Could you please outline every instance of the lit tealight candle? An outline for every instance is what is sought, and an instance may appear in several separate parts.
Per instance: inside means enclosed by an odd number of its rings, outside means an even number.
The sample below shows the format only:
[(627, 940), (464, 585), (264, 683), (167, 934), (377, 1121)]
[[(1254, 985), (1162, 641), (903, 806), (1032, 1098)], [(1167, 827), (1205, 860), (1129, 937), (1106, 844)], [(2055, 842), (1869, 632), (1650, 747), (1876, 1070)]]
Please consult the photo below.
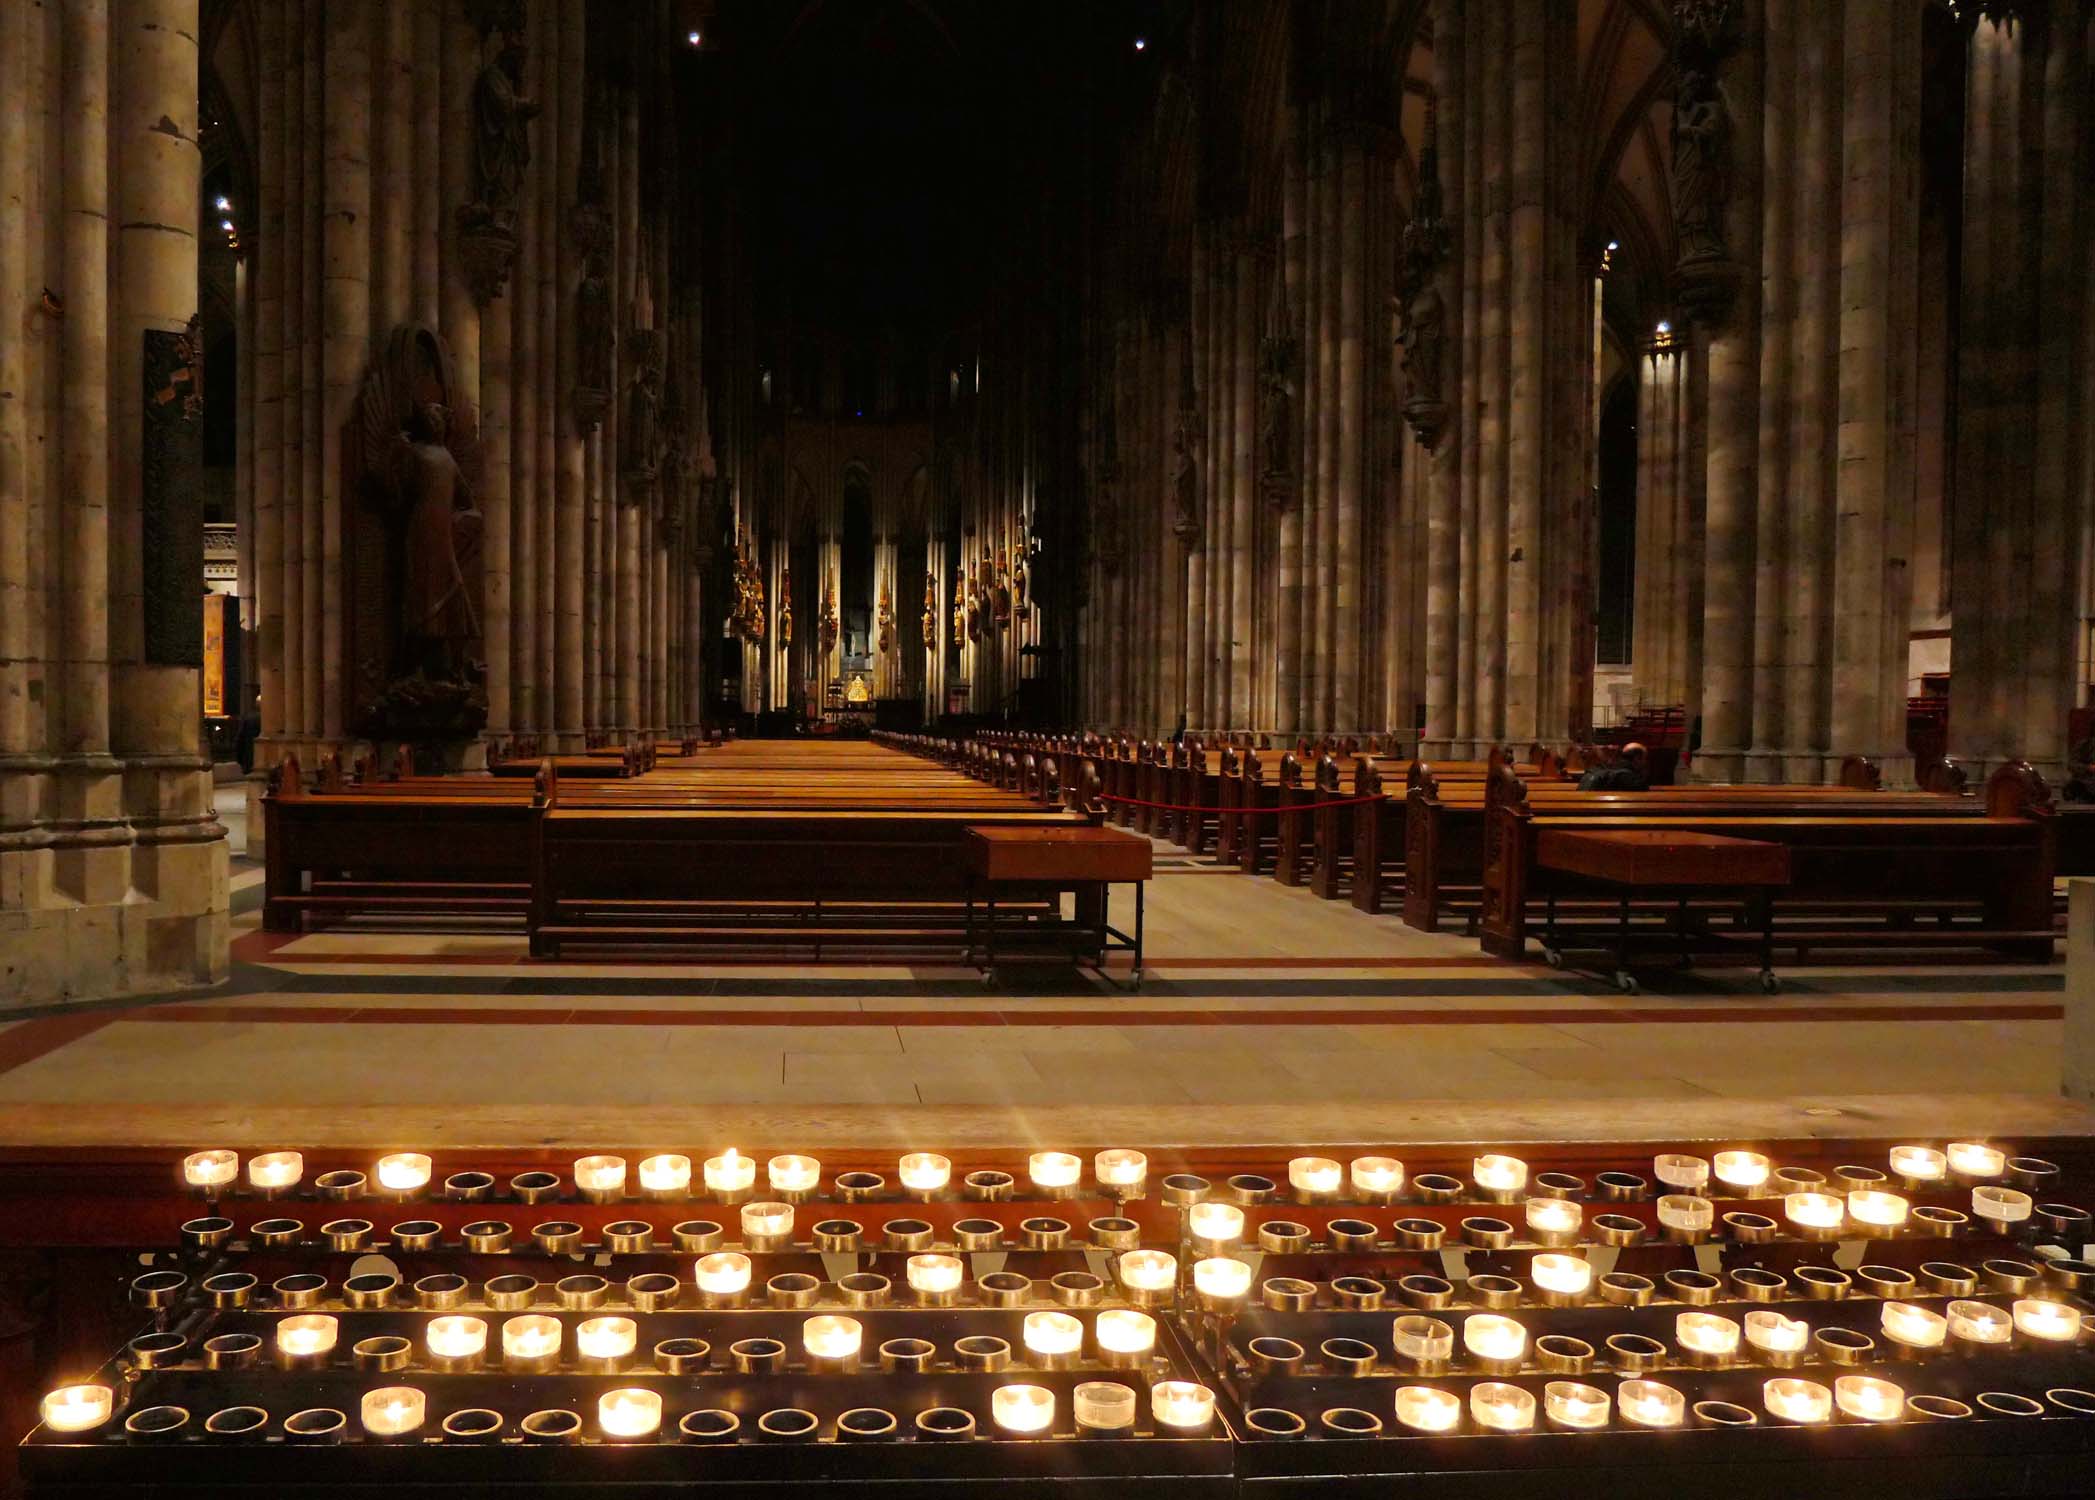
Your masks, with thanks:
[(755, 1162), (730, 1146), (724, 1154), (706, 1159), (703, 1168), (704, 1185), (708, 1191), (716, 1193), (737, 1193), (749, 1190), (754, 1182)]
[(1532, 1430), (1536, 1421), (1538, 1404), (1533, 1394), (1522, 1387), (1502, 1382), (1487, 1381), (1475, 1384), (1470, 1388), (1469, 1404), (1471, 1416), (1479, 1427), (1496, 1432), (1522, 1432)]
[(2018, 1299), (2011, 1305), (2015, 1331), (2029, 1338), (2060, 1342), (2069, 1342), (2079, 1339), (2084, 1316), (2078, 1309), (2060, 1303), (2037, 1299)]
[(1439, 1433), (1451, 1431), (1459, 1424), (1463, 1403), (1455, 1393), (1437, 1387), (1412, 1385), (1398, 1387), (1394, 1397), (1395, 1417), (1401, 1425), (1417, 1431)]
[(1084, 1325), (1080, 1320), (1066, 1313), (1047, 1311), (1027, 1314), (1023, 1326), (1023, 1342), (1030, 1354), (1043, 1358), (1055, 1358), (1073, 1355), (1081, 1349), (1084, 1335)]
[(1657, 1198), (1656, 1215), (1662, 1228), (1687, 1233), (1707, 1233), (1714, 1226), (1714, 1206), (1708, 1198), (1687, 1194), (1667, 1194)]
[(793, 1231), (795, 1215), (792, 1205), (782, 1203), (758, 1202), (743, 1205), (740, 1212), (742, 1230), (745, 1240), (776, 1239), (790, 1236)]
[(1991, 1146), (1974, 1142), (1956, 1142), (1947, 1147), (1947, 1161), (1951, 1170), (1965, 1177), (1980, 1178), (1999, 1176), (2005, 1169), (2006, 1157), (2005, 1152)]
[(1713, 1159), (1713, 1172), (1718, 1181), (1733, 1189), (1750, 1193), (1764, 1186), (1769, 1177), (1771, 1168), (1769, 1158), (1761, 1153), (1739, 1150), (1718, 1152)]
[(1659, 1182), (1680, 1192), (1693, 1193), (1702, 1191), (1709, 1182), (1711, 1166), (1708, 1160), (1699, 1156), (1677, 1153), (1661, 1153), (1654, 1158), (1654, 1174)]
[(1563, 1296), (1582, 1296), (1591, 1288), (1593, 1276), (1590, 1264), (1580, 1256), (1558, 1253), (1535, 1255), (1530, 1264), (1531, 1277), (1537, 1287), (1547, 1292)]
[(218, 1188), (232, 1184), (238, 1172), (239, 1158), (233, 1150), (213, 1149), (193, 1153), (184, 1158), (182, 1168), (184, 1183), (193, 1188)]
[(904, 1188), (911, 1191), (929, 1193), (946, 1189), (950, 1179), (951, 1163), (945, 1156), (924, 1152), (915, 1152), (903, 1155), (899, 1160), (898, 1175)]
[(1525, 1203), (1525, 1221), (1531, 1230), (1543, 1235), (1558, 1236), (1576, 1233), (1582, 1227), (1583, 1211), (1579, 1203), (1564, 1199), (1530, 1198)]
[(1622, 1382), (1617, 1389), (1617, 1404), (1623, 1419), (1633, 1425), (1648, 1428), (1674, 1428), (1684, 1424), (1687, 1404), (1684, 1395), (1677, 1389), (1661, 1382), (1645, 1379), (1630, 1379)]
[(747, 1256), (736, 1252), (715, 1252), (699, 1258), (694, 1266), (694, 1282), (701, 1292), (714, 1295), (734, 1295), (746, 1291), (751, 1281), (751, 1261)]
[(411, 1387), (400, 1386), (374, 1389), (361, 1396), (361, 1420), (365, 1431), (374, 1437), (396, 1437), (414, 1432), (423, 1425), (426, 1415), (426, 1402), (423, 1392)]
[(294, 1151), (280, 1151), (262, 1154), (250, 1159), (247, 1166), (247, 1175), (250, 1186), (258, 1191), (280, 1191), (297, 1185), (302, 1180), (304, 1165), (302, 1153)]
[(1849, 1217), (1860, 1224), (1885, 1228), (1899, 1228), (1907, 1222), (1910, 1206), (1906, 1198), (1896, 1193), (1874, 1190), (1853, 1190), (1847, 1196), (1847, 1212)]
[(846, 1316), (822, 1315), (806, 1319), (802, 1332), (804, 1349), (811, 1359), (829, 1361), (856, 1360), (863, 1344), (863, 1328), (858, 1320)]
[(1837, 1378), (1834, 1385), (1834, 1399), (1841, 1413), (1856, 1420), (1868, 1422), (1887, 1422), (1896, 1420), (1904, 1413), (1905, 1393), (1902, 1387), (1890, 1381), (1867, 1376), (1850, 1375)]
[(574, 1164), (574, 1178), (577, 1189), (586, 1193), (608, 1195), (623, 1192), (626, 1181), (626, 1161), (621, 1157), (610, 1155), (593, 1155), (580, 1158)]
[(821, 1167), (818, 1159), (803, 1155), (780, 1155), (770, 1159), (767, 1165), (767, 1179), (772, 1190), (779, 1192), (812, 1192), (819, 1184)]
[(1515, 1193), (1524, 1188), (1528, 1178), (1528, 1167), (1525, 1161), (1508, 1155), (1488, 1154), (1473, 1159), (1473, 1180), (1478, 1188), (1495, 1193)]
[(1288, 1179), (1291, 1186), (1297, 1193), (1320, 1196), (1334, 1194), (1339, 1190), (1342, 1170), (1340, 1163), (1333, 1159), (1317, 1157), (1297, 1157), (1288, 1163)]
[(634, 1352), (637, 1342), (637, 1325), (633, 1319), (615, 1316), (594, 1317), (583, 1321), (576, 1328), (576, 1350), (580, 1357), (598, 1360), (614, 1360), (626, 1358)]
[(1153, 1384), (1151, 1392), (1152, 1416), (1159, 1427), (1183, 1430), (1200, 1430), (1211, 1424), (1215, 1409), (1215, 1395), (1209, 1387), (1193, 1381), (1172, 1380)]
[(1094, 1171), (1099, 1184), (1109, 1188), (1137, 1188), (1145, 1183), (1149, 1160), (1143, 1152), (1129, 1149), (1111, 1149), (1098, 1152), (1094, 1158)]
[(54, 1432), (71, 1433), (91, 1430), (108, 1422), (113, 1410), (113, 1390), (109, 1387), (96, 1384), (78, 1384), (56, 1388), (41, 1399), (40, 1415), (44, 1425)]
[(905, 1265), (906, 1281), (911, 1290), (924, 1294), (945, 1295), (958, 1290), (964, 1278), (964, 1263), (955, 1256), (936, 1254), (919, 1254), (910, 1256)]
[(1192, 1206), (1189, 1213), (1189, 1231), (1194, 1240), (1213, 1245), (1224, 1245), (1236, 1242), (1243, 1234), (1245, 1220), (1243, 1212), (1234, 1205), (1214, 1202), (1202, 1202)]
[(661, 1424), (662, 1396), (654, 1390), (634, 1387), (611, 1390), (601, 1395), (598, 1402), (598, 1425), (606, 1437), (624, 1439), (647, 1437), (657, 1432)]
[(426, 1187), (430, 1179), (432, 1166), (430, 1157), (422, 1153), (402, 1152), (383, 1156), (377, 1161), (376, 1174), (379, 1186), (386, 1191), (405, 1193), (419, 1192)]
[(1098, 1313), (1095, 1322), (1095, 1338), (1100, 1349), (1114, 1354), (1129, 1355), (1147, 1354), (1154, 1346), (1156, 1338), (1156, 1321), (1146, 1313), (1124, 1309), (1110, 1309)]
[(1516, 1361), (1524, 1356), (1527, 1343), (1527, 1331), (1521, 1323), (1511, 1318), (1490, 1314), (1479, 1314), (1468, 1317), (1463, 1324), (1463, 1344), (1468, 1353), (1476, 1358), (1493, 1361)]
[(1247, 1263), (1224, 1257), (1216, 1257), (1198, 1260), (1193, 1267), (1196, 1290), (1202, 1295), (1213, 1299), (1226, 1300), (1242, 1297), (1248, 1293), (1252, 1278), (1251, 1268)]
[(1789, 1318), (1773, 1310), (1758, 1309), (1745, 1313), (1743, 1331), (1747, 1343), (1765, 1354), (1780, 1356), (1801, 1353), (1807, 1346), (1810, 1335), (1810, 1325), (1802, 1320)]
[(1886, 1338), (1910, 1348), (1923, 1349), (1939, 1347), (1947, 1338), (1948, 1326), (1946, 1318), (1923, 1307), (1900, 1301), (1887, 1301), (1882, 1305), (1881, 1326)]
[(1049, 1430), (1054, 1422), (1055, 1397), (1052, 1391), (1042, 1386), (1019, 1384), (998, 1387), (991, 1392), (992, 1419), (998, 1428), (1013, 1435), (1034, 1435)]
[(425, 1332), (425, 1347), (433, 1358), (452, 1360), (473, 1358), (484, 1354), (487, 1340), (487, 1323), (478, 1317), (459, 1315), (447, 1315), (432, 1319)]
[(559, 1319), (544, 1315), (523, 1315), (508, 1319), (502, 1326), (502, 1342), (505, 1359), (532, 1361), (557, 1356), (561, 1348), (563, 1333)]
[(1830, 1418), (1833, 1406), (1832, 1394), (1825, 1386), (1809, 1380), (1793, 1377), (1778, 1377), (1763, 1383), (1763, 1400), (1765, 1409), (1773, 1416), (1786, 1421), (1805, 1424), (1825, 1422)]
[(1944, 1176), (1947, 1163), (1944, 1153), (1931, 1147), (1916, 1145), (1903, 1145), (1892, 1148), (1889, 1159), (1891, 1169), (1895, 1174), (1914, 1181), (1936, 1181)]
[(642, 1159), (638, 1165), (639, 1178), (642, 1189), (650, 1193), (679, 1194), (688, 1192), (692, 1174), (692, 1163), (688, 1156), (677, 1154), (657, 1154)]
[(1612, 1400), (1606, 1392), (1593, 1385), (1571, 1381), (1551, 1381), (1544, 1386), (1543, 1405), (1547, 1418), (1560, 1427), (1585, 1430), (1604, 1427), (1608, 1423)]
[(2021, 1222), (2029, 1218), (2033, 1208), (2032, 1196), (2015, 1189), (1992, 1185), (1981, 1185), (1972, 1189), (1972, 1208), (1975, 1215), (1992, 1222), (1997, 1226)]
[(1393, 1158), (1381, 1156), (1355, 1158), (1350, 1165), (1350, 1180), (1355, 1191), (1363, 1194), (1380, 1196), (1396, 1193), (1402, 1189), (1405, 1181), (1405, 1168), (1402, 1162)]
[(314, 1358), (325, 1356), (335, 1348), (338, 1336), (338, 1322), (334, 1316), (323, 1314), (303, 1314), (279, 1320), (276, 1330), (276, 1349), (287, 1357)]
[(1784, 1214), (1790, 1223), (1801, 1229), (1816, 1231), (1838, 1230), (1844, 1222), (1845, 1207), (1841, 1199), (1835, 1195), (1815, 1192), (1799, 1192), (1786, 1195), (1784, 1202)]
[(1147, 1292), (1166, 1292), (1175, 1287), (1178, 1271), (1176, 1258), (1167, 1252), (1152, 1250), (1136, 1250), (1123, 1253), (1116, 1264), (1121, 1284), (1129, 1290)]
[(1741, 1338), (1741, 1328), (1737, 1322), (1719, 1315), (1701, 1312), (1685, 1312), (1676, 1316), (1676, 1340), (1684, 1351), (1707, 1358), (1728, 1359), (1736, 1354)]
[(1029, 1176), (1035, 1187), (1044, 1190), (1061, 1190), (1075, 1187), (1081, 1181), (1082, 1159), (1070, 1153), (1055, 1151), (1031, 1153), (1028, 1163)]
[(2009, 1343), (2013, 1330), (2012, 1318), (1995, 1306), (1974, 1300), (1960, 1300), (1949, 1303), (1946, 1309), (1950, 1335), (1962, 1342), (1984, 1345)]

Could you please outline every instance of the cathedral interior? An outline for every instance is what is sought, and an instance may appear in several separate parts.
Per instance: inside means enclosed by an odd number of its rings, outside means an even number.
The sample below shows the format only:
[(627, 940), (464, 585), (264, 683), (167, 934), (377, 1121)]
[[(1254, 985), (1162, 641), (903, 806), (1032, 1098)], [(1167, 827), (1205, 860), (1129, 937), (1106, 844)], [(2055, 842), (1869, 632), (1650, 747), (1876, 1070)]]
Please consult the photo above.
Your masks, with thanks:
[(0, 0), (0, 1496), (148, 1496), (954, 1497), (1519, 1498), (1582, 1483), (1653, 1500), (1712, 1482), (1758, 1497), (2070, 1500), (2095, 1488), (2095, 0)]

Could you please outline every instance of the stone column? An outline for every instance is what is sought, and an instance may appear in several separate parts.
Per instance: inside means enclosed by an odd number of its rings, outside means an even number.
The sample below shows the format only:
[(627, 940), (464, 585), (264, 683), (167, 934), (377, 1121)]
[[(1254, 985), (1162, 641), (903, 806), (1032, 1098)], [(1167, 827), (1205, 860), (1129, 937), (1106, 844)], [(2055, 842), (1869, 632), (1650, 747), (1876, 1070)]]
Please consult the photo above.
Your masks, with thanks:
[(370, 149), (370, 329), (374, 349), (397, 326), (413, 316), (413, 288), (417, 161), (413, 153), (419, 124), (414, 73), (415, 26), (418, 11), (429, 8), (394, 1), (373, 6), (368, 97), (372, 105), (367, 118)]
[(1916, 174), (1919, 32), (1898, 0), (1850, 0), (1843, 17), (1847, 70), (1841, 153), (1843, 171), (1839, 382), (1840, 512), (1835, 532), (1833, 752), (1876, 758), (1890, 785), (1909, 782), (1912, 761), (1904, 746), (1909, 579), (1906, 563), (1911, 522), (1911, 389), (1914, 329), (1910, 306), (1917, 221)]
[(423, 4), (412, 7), (413, 49), (412, 94), (414, 110), (409, 178), (413, 197), (411, 232), (412, 264), (410, 291), (415, 318), (431, 327), (440, 327), (443, 290), (441, 250), (443, 189), (447, 170), (444, 163), (445, 81), (442, 41), (446, 26), (444, 6)]
[(280, 374), (281, 540), (283, 619), (282, 700), (278, 725), (285, 740), (294, 744), (309, 734), (307, 673), (318, 624), (308, 619), (306, 580), (307, 508), (305, 444), (306, 427), (308, 318), (307, 281), (307, 67), (317, 42), (308, 30), (308, 0), (278, 0), (282, 23), (284, 60), (282, 154), (282, 189), (274, 198), (275, 233), (265, 219), (263, 254), (275, 248), (281, 304)]
[[(509, 507), (509, 726), (519, 734), (535, 734), (545, 726), (538, 699), (537, 624), (541, 609), (537, 586), (537, 516), (544, 485), (539, 469), (539, 395), (544, 375), (539, 329), (542, 194), (539, 185), (548, 151), (547, 130), (540, 124), (533, 128), (533, 153), (519, 190), (516, 219), (518, 248), (503, 299), (488, 315), (508, 320), (511, 340)], [(545, 56), (536, 21), (544, 8), (529, 5), (524, 9), (526, 49), (522, 85), (525, 96), (543, 105), (545, 97)]]
[(1753, 597), (1751, 739), (1742, 772), (1747, 780), (1772, 782), (1784, 779), (1780, 748), (1789, 738), (1786, 685), (1781, 668), (1793, 546), (1787, 511), (1794, 481), (1790, 465), (1799, 291), (1795, 193), (1787, 177), (1798, 161), (1797, 101), (1800, 80), (1793, 0), (1762, 0), (1760, 51), (1762, 62), (1762, 163), (1760, 200), (1761, 314), (1757, 321), (1759, 349), (1755, 573)]
[[(287, 121), (285, 18), (281, 0), (267, 0), (255, 8), (259, 48), (257, 158), (260, 201), (248, 210), (259, 215), (260, 243), (251, 258), (255, 280), (255, 390), (249, 395), (256, 435), (254, 473), (256, 534), (250, 545), (257, 560), (257, 657), (262, 745), (257, 757), (257, 769), (273, 761), (285, 724), (287, 642), (284, 597), (284, 457), (285, 185)], [(259, 801), (251, 795), (247, 833), (250, 858), (262, 849), (263, 831)]]
[[(1362, 608), (1364, 495), (1367, 490), (1367, 401), (1366, 290), (1370, 195), (1387, 192), (1387, 185), (1369, 182), (1369, 159), (1358, 128), (1349, 128), (1339, 146), (1338, 333), (1337, 439), (1336, 556), (1330, 583), (1333, 593), (1332, 688), (1325, 730), (1346, 733), (1361, 728), (1360, 681), (1361, 637), (1365, 615)], [(1383, 307), (1374, 309), (1378, 325), (1385, 316)]]
[[(62, 558), (63, 704), (62, 753), (110, 768), (109, 633), (108, 569), (110, 470), (109, 224), (110, 22), (107, 0), (82, 0), (59, 11), (63, 54), (63, 283), (68, 318), (59, 327), (63, 420), (62, 488), (68, 523)], [(194, 223), (194, 204), (183, 221)]]
[(1229, 603), (1224, 644), (1228, 658), (1229, 718), (1249, 728), (1259, 722), (1253, 692), (1253, 661), (1261, 646), (1254, 616), (1253, 571), (1256, 549), (1255, 469), (1257, 322), (1263, 279), (1259, 273), (1260, 255), (1238, 236), (1234, 246), (1234, 304), (1228, 321), (1231, 448), (1228, 561)]
[[(1453, 737), (1458, 668), (1463, 473), (1460, 461), (1464, 433), (1474, 427), (1473, 415), (1459, 399), (1450, 401), (1450, 416), (1433, 442), (1428, 460), (1425, 541), (1423, 684), (1427, 714), (1421, 740), (1437, 750)], [(1436, 273), (1444, 320), (1439, 378), (1442, 392), (1457, 396), (1466, 389), (1469, 316), (1464, 269), (1469, 262), (1470, 146), (1474, 138), (1473, 111), (1468, 108), (1467, 42), (1471, 27), (1466, 0), (1441, 0), (1435, 34), (1434, 65), (1436, 107), (1453, 110), (1452, 128), (1436, 131), (1445, 220), (1458, 242)]]
[(563, 231), (562, 167), (569, 80), (562, 66), (560, 11), (575, 9), (549, 4), (536, 11), (532, 55), (539, 60), (541, 117), (535, 127), (533, 169), (539, 202), (537, 304), (538, 324), (537, 435), (534, 554), (537, 605), (532, 623), (536, 636), (535, 722), (544, 748), (556, 748), (558, 653), (557, 505), (561, 479), (563, 385), (566, 282), (562, 275), (562, 253), (570, 238)]
[[(340, 496), (327, 476), (324, 455), (329, 446), (323, 431), (327, 406), (324, 355), (327, 334), (326, 181), (327, 128), (325, 38), (328, 21), (321, 0), (306, 0), (302, 25), (304, 60), (301, 75), (303, 114), (300, 132), (302, 163), (301, 191), (288, 205), (302, 215), (300, 242), (302, 262), (294, 284), (301, 302), (300, 384), (301, 542), (300, 556), (304, 609), (298, 640), (302, 653), (303, 735), (312, 740), (325, 740), (328, 663), (334, 658), (326, 651), (328, 584), (328, 495)], [(339, 576), (333, 586), (339, 626)]]
[(578, 373), (575, 298), (582, 271), (577, 243), (566, 219), (578, 201), (585, 87), (586, 15), (582, 6), (558, 7), (559, 91), (557, 122), (557, 185), (551, 199), (559, 254), (555, 287), (560, 344), (555, 397), (555, 553), (557, 557), (555, 643), (558, 666), (554, 720), (561, 750), (580, 750), (590, 720), (587, 710), (584, 643), (585, 587), (589, 550), (585, 536), (588, 442), (581, 434), (570, 404)]
[(1790, 590), (1784, 613), (1784, 780), (1817, 781), (1840, 758), (1832, 752), (1832, 612), (1837, 443), (1837, 371), (1841, 294), (1838, 251), (1842, 185), (1838, 141), (1844, 74), (1839, 16), (1827, 7), (1806, 5), (1793, 9), (1799, 57), (1795, 242), (1798, 258), (1797, 316), (1792, 334), (1795, 393), (1789, 433), (1790, 470), (1789, 533), (1793, 541)]
[(28, 126), (31, 109), (29, 32), (32, 17), (24, 10), (12, 7), (0, 15), (0, 86), (10, 103), (0, 110), (0, 297), (4, 297), (8, 315), (0, 318), (0, 762), (29, 752), (30, 611), (28, 593), (29, 543), (26, 436), (27, 380), (23, 332), (27, 317), (14, 311), (26, 303), (29, 221), (28, 180)]
[(371, 18), (366, 0), (330, 0), (325, 7), (327, 76), (323, 240), (323, 405), (319, 414), (323, 543), (321, 645), (323, 694), (319, 731), (331, 745), (343, 739), (346, 674), (343, 589), (344, 504), (356, 502), (343, 494), (342, 434), (353, 409), (370, 349), (372, 188), (370, 158), (372, 123)]
[(1952, 750), (1977, 773), (2010, 757), (2031, 758), (2049, 778), (2064, 775), (2067, 718), (2076, 700), (2076, 593), (2088, 504), (2080, 475), (2084, 438), (2074, 417), (2084, 275), (2071, 265), (2083, 225), (2077, 182), (2082, 173), (2084, 9), (2076, 4), (1973, 19), (1970, 38), (1964, 174), (1965, 196), (1957, 370), (1957, 469), (1954, 501)]

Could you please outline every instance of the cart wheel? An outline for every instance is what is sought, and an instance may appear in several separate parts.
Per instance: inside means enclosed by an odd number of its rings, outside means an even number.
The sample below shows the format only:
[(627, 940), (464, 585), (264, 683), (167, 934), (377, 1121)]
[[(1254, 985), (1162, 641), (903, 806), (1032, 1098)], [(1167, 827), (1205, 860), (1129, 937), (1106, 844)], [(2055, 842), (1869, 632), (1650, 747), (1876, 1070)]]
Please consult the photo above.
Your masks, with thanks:
[(1143, 979), (1143, 971), (1138, 968), (1132, 971), (1130, 982), (1130, 989), (1137, 991), (1141, 990)]
[(1759, 977), (1760, 986), (1765, 993), (1772, 995), (1781, 992), (1781, 979), (1771, 970), (1761, 970)]
[(1544, 948), (1544, 954), (1547, 964), (1554, 969), (1562, 969), (1564, 965), (1564, 957), (1562, 951), (1554, 948)]
[(995, 970), (986, 967), (981, 973), (981, 983), (985, 989), (994, 988), (996, 984)]
[(1636, 994), (1640, 992), (1640, 987), (1635, 977), (1627, 971), (1618, 971), (1615, 977), (1615, 981), (1620, 991), (1626, 994)]

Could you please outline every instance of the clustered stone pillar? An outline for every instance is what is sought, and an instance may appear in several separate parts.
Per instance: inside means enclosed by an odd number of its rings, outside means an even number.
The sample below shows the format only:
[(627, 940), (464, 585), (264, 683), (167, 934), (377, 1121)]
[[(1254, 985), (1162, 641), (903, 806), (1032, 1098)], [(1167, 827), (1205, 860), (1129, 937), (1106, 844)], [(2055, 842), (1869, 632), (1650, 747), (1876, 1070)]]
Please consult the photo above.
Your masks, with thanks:
[(1688, 631), (1680, 626), (1696, 618), (1687, 603), (1700, 576), (1701, 481), (1689, 428), (1693, 419), (1689, 375), (1693, 352), (1669, 325), (1664, 333), (1656, 333), (1641, 352), (1637, 366), (1637, 432), (1636, 517), (1632, 661), (1635, 696), (1648, 705), (1682, 704), (1688, 688)]
[(1979, 10), (1969, 24), (1961, 293), (1956, 380), (1957, 437), (1951, 531), (1952, 696), (1949, 716), (1952, 753), (1975, 772), (2019, 756), (2053, 777), (2064, 771), (2067, 717), (2077, 701), (2075, 617), (2088, 507), (2078, 369), (2088, 269), (2075, 250), (2086, 230), (2080, 204), (2085, 176), (2086, 7), (2071, 0), (2051, 5)]
[(226, 858), (201, 739), (201, 614), (166, 563), (168, 547), (201, 546), (202, 500), (182, 448), (197, 441), (197, 222), (200, 176), (196, 0), (83, 1), (61, 7), (13, 6), (0, 10), (0, 65), (7, 105), (0, 127), (0, 503), (0, 1005), (33, 1004), (210, 983), (226, 969)]

